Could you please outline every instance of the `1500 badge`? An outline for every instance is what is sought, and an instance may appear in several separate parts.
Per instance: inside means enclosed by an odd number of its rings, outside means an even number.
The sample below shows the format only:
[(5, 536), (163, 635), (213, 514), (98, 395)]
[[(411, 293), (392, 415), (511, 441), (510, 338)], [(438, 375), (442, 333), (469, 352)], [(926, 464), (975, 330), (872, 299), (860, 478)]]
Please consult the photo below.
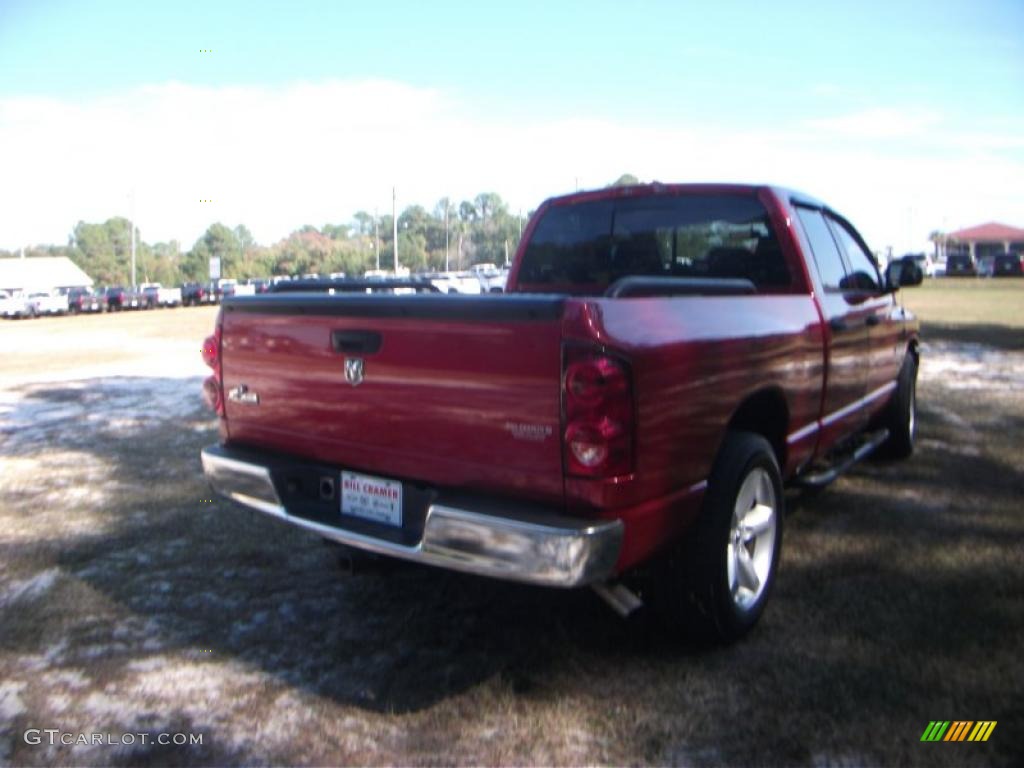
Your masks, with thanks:
[(510, 422), (505, 422), (504, 427), (515, 439), (536, 442), (541, 442), (550, 437), (553, 432), (552, 427), (548, 425)]

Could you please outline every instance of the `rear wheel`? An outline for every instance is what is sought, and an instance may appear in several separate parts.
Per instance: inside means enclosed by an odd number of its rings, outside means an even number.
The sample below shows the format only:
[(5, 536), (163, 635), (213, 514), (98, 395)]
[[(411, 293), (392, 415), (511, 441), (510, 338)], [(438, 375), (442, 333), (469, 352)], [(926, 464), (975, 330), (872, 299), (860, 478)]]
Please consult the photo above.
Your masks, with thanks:
[(762, 436), (747, 432), (729, 432), (712, 468), (700, 516), (689, 536), (667, 557), (656, 587), (655, 606), (668, 621), (693, 639), (726, 643), (734, 642), (751, 630), (762, 614), (774, 581), (781, 550), (783, 508), (784, 504), (780, 471), (773, 449)]

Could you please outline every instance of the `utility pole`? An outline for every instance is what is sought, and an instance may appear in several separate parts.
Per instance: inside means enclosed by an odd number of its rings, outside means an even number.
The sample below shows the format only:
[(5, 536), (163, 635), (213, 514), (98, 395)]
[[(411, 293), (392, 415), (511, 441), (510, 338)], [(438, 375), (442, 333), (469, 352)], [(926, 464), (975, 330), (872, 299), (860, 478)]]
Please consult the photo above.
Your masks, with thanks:
[(396, 194), (396, 189), (393, 185), (393, 239), (394, 271), (396, 278), (398, 274), (399, 264), (398, 233)]
[(446, 246), (445, 271), (449, 271), (449, 213), (450, 201), (446, 196), (445, 201), (445, 224)]
[(133, 289), (136, 287), (136, 250), (135, 227), (134, 221), (135, 217), (135, 191), (133, 187), (131, 195), (131, 281)]
[(380, 250), (379, 227), (378, 209), (375, 206), (374, 211), (374, 229), (375, 243), (376, 265), (376, 269), (379, 273), (380, 267)]

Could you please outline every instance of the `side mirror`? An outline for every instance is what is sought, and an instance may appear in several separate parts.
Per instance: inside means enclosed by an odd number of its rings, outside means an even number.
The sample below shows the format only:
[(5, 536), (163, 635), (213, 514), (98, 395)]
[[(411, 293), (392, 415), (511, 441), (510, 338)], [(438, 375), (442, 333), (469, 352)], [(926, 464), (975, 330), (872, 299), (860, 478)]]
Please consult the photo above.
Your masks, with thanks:
[(894, 292), (902, 287), (911, 287), (920, 285), (923, 281), (923, 272), (916, 262), (909, 260), (898, 260), (889, 264), (886, 270), (886, 291)]

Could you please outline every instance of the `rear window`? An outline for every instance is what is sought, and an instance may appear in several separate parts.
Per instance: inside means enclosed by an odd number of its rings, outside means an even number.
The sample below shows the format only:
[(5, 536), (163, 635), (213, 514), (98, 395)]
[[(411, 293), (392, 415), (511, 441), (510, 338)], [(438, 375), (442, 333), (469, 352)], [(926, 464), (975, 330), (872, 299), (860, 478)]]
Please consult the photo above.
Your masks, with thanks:
[(648, 276), (750, 279), (760, 291), (782, 290), (790, 288), (790, 274), (764, 205), (753, 196), (717, 194), (713, 195), (658, 195), (551, 206), (544, 214), (527, 245), (518, 277), (522, 286), (555, 286), (571, 292), (603, 292), (610, 284), (625, 276)]

